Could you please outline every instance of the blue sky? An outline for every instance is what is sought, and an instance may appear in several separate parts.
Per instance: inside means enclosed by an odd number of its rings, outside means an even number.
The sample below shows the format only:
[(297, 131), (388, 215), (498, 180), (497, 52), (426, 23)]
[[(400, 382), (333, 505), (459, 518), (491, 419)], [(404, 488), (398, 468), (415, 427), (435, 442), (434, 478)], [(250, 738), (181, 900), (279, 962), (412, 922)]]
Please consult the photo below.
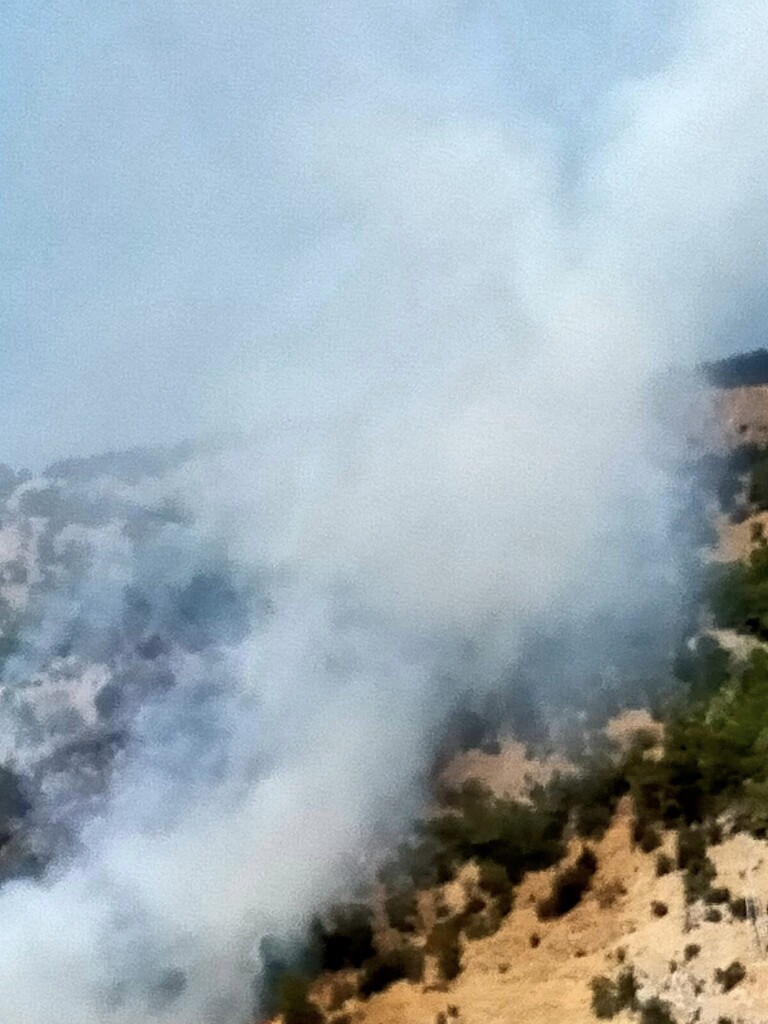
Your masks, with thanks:
[[(375, 140), (445, 129), (508, 140), (545, 181), (552, 217), (577, 220), (606, 144), (665, 97), (663, 75), (685, 66), (685, 47), (706, 4), (585, 3), (484, 0), (254, 3), (235, 0), (147, 2), (6, 0), (0, 20), (3, 183), (0, 348), (0, 460), (39, 465), (57, 456), (164, 440), (270, 417), (277, 409), (324, 410), (371, 387), (389, 367), (380, 349), (397, 347), (391, 323), (401, 304), (394, 278), (386, 310), (379, 309), (378, 289), (359, 289), (357, 278), (388, 279), (394, 263), (418, 262), (425, 240), (400, 239), (382, 248), (392, 196), (370, 217), (391, 178), (407, 181), (408, 154), (390, 173), (390, 156)], [(392, 353), (393, 366), (426, 366), (452, 347), (439, 332), (423, 347), (424, 326), (407, 298), (400, 332), (409, 355)], [(443, 294), (434, 277), (424, 276), (419, 295)], [(644, 98), (631, 90), (661, 77), (662, 85)], [(691, 61), (707, 59), (707, 40), (695, 42)], [(437, 161), (433, 194), (448, 189)], [(747, 24), (759, 7), (735, 4)], [(440, 242), (447, 253), (455, 241), (449, 231)], [(427, 300), (423, 321), (437, 319)]]

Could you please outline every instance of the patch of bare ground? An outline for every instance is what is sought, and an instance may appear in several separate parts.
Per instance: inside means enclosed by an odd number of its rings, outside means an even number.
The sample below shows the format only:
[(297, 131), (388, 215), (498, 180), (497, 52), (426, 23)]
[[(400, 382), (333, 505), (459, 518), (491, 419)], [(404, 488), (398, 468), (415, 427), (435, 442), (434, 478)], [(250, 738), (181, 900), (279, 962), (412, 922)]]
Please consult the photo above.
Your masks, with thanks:
[(565, 758), (554, 755), (542, 759), (530, 757), (524, 744), (509, 737), (500, 741), (500, 752), (491, 754), (475, 749), (464, 752), (454, 757), (441, 774), (441, 781), (451, 787), (458, 787), (471, 780), (478, 781), (485, 785), (497, 796), (524, 801), (534, 786), (548, 782), (555, 774), (573, 772), (573, 767)]

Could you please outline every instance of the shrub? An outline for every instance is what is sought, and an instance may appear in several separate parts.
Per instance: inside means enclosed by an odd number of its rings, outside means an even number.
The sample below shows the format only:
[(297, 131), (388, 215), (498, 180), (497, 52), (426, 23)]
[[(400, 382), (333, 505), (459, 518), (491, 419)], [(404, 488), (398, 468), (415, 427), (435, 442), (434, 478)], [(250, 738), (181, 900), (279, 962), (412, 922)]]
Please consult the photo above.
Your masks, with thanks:
[(637, 1002), (637, 982), (635, 977), (633, 968), (628, 966), (619, 973), (616, 982), (616, 988), (617, 998), (621, 1009), (626, 1009), (635, 1010)]
[(461, 970), (461, 946), (460, 942), (461, 922), (460, 918), (455, 917), (443, 922), (436, 923), (428, 939), (426, 950), (436, 957), (439, 974), (444, 981), (450, 981), (457, 977)]
[(418, 909), (418, 899), (415, 889), (410, 888), (397, 890), (386, 897), (385, 908), (389, 924), (395, 929), (404, 933), (411, 933), (417, 931), (419, 918)]
[(690, 827), (681, 827), (677, 834), (676, 852), (677, 856), (677, 869), (686, 871), (692, 863), (701, 861), (706, 855), (706, 842), (704, 834), (700, 830)]
[(592, 979), (591, 983), (592, 995), (592, 1011), (597, 1019), (611, 1019), (619, 1012), (615, 983), (603, 975)]
[(640, 1009), (640, 1024), (675, 1024), (674, 1018), (671, 1015), (670, 1008), (668, 1004), (654, 997), (644, 1003)]
[(650, 853), (657, 849), (661, 844), (662, 840), (659, 830), (652, 825), (645, 825), (639, 838), (639, 845), (641, 850), (645, 853)]
[(323, 1016), (319, 1009), (309, 996), (311, 982), (306, 976), (292, 972), (288, 972), (283, 975), (278, 984), (278, 1011), (282, 1016), (285, 1024), (322, 1024)]
[(700, 953), (701, 947), (699, 944), (692, 943), (686, 945), (684, 951), (684, 956), (685, 962), (689, 962), (696, 957)]
[(721, 989), (725, 993), (730, 991), (746, 977), (746, 971), (743, 965), (737, 961), (733, 961), (726, 969), (716, 969), (714, 977), (716, 982), (721, 985)]
[(451, 812), (442, 814), (422, 824), (421, 831), (435, 843), (447, 863), (462, 863), (472, 859), (491, 860), (505, 868), (510, 882), (518, 883), (527, 871), (546, 868), (560, 859), (564, 851), (562, 836), (568, 816), (567, 803), (560, 789), (539, 787), (531, 795), (532, 804), (497, 798), (480, 785), (466, 785), (451, 796)]
[(728, 904), (730, 901), (730, 892), (728, 888), (724, 887), (713, 887), (715, 888), (710, 888), (705, 897), (705, 902), (709, 905), (717, 905)]
[(747, 906), (746, 899), (742, 897), (738, 897), (731, 900), (729, 904), (729, 908), (732, 915), (736, 920), (743, 921), (747, 920)]
[(424, 968), (424, 953), (408, 943), (394, 949), (376, 954), (363, 964), (360, 980), (359, 990), (362, 997), (367, 998), (374, 993), (382, 991), (398, 981), (403, 980), (418, 982), (422, 981)]
[(661, 901), (653, 901), (651, 905), (651, 909), (654, 916), (658, 918), (665, 917), (668, 913), (668, 908), (667, 904)]
[(357, 968), (376, 953), (373, 939), (372, 916), (370, 908), (362, 904), (344, 904), (337, 907), (329, 914), (327, 924), (318, 918), (314, 920), (311, 929), (313, 942), (318, 951), (318, 957), (321, 970), (336, 971), (349, 967)]
[(590, 887), (592, 878), (597, 868), (597, 862), (594, 854), (590, 849), (585, 847), (575, 864), (556, 875), (550, 895), (539, 903), (537, 912), (540, 919), (545, 920), (563, 916), (575, 907), (581, 900), (583, 895)]
[(662, 877), (672, 872), (674, 865), (672, 858), (667, 854), (662, 852), (657, 855), (656, 862), (656, 873), (657, 877)]
[(513, 890), (508, 874), (503, 866), (492, 861), (485, 860), (480, 862), (478, 866), (479, 870), (478, 884), (481, 889), (493, 898), (500, 915), (504, 917), (511, 911), (513, 904)]
[(625, 1009), (634, 1010), (637, 1005), (637, 985), (633, 969), (627, 966), (620, 972), (615, 981), (603, 976), (593, 978), (591, 983), (592, 995), (592, 1011), (598, 1019), (609, 1019)]

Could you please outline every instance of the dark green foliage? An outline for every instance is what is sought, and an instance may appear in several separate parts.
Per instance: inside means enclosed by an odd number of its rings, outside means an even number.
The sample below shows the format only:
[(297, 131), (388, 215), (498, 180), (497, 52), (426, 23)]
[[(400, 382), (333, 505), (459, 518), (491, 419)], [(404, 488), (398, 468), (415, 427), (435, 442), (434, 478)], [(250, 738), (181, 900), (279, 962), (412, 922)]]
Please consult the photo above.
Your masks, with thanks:
[(451, 812), (432, 819), (421, 826), (425, 835), (439, 846), (445, 859), (459, 864), (474, 858), (493, 861), (504, 867), (511, 882), (516, 885), (528, 871), (547, 867), (559, 860), (565, 850), (562, 837), (569, 810), (560, 792), (541, 787), (532, 794), (532, 802), (527, 804), (495, 797), (485, 788), (476, 784), (468, 784), (451, 795)]
[(676, 845), (677, 865), (678, 870), (688, 870), (690, 866), (704, 859), (706, 855), (706, 839), (703, 832), (699, 829), (691, 827), (681, 827), (677, 835)]
[(735, 920), (744, 921), (747, 919), (747, 907), (746, 898), (741, 897), (730, 900), (729, 907), (730, 911)]
[(334, 971), (350, 967), (360, 967), (364, 962), (375, 954), (373, 939), (372, 916), (370, 908), (363, 904), (352, 903), (337, 906), (330, 914), (327, 923), (317, 919), (313, 922), (312, 931), (313, 946), (317, 949), (320, 969)]
[(707, 832), (715, 841), (723, 835), (715, 823), (718, 815), (726, 809), (737, 810), (737, 825), (755, 831), (768, 829), (768, 657), (764, 650), (755, 650), (736, 677), (731, 677), (706, 699), (702, 696), (713, 680), (697, 692), (697, 697), (686, 707), (679, 707), (671, 716), (667, 726), (663, 754), (660, 760), (629, 758), (624, 767), (629, 780), (637, 819), (636, 836), (642, 836), (644, 828), (657, 823), (668, 827), (682, 824), (707, 823)]
[(504, 918), (512, 909), (514, 898), (512, 886), (506, 870), (503, 866), (492, 861), (484, 860), (479, 863), (479, 876), (478, 883), (481, 889), (489, 895), (494, 901), (499, 914)]
[(283, 975), (278, 984), (277, 1010), (283, 1017), (285, 1024), (322, 1024), (323, 1016), (318, 1008), (309, 997), (311, 983), (309, 978), (300, 974), (289, 972)]
[(579, 774), (562, 782), (563, 789), (572, 808), (572, 818), (577, 834), (582, 838), (601, 838), (613, 817), (619, 799), (627, 792), (628, 786), (626, 777), (617, 767), (615, 760), (606, 755), (591, 758), (583, 762)]
[(731, 659), (729, 654), (713, 637), (705, 636), (697, 639), (692, 648), (686, 647), (679, 652), (675, 662), (674, 671), (676, 678), (687, 685), (690, 700), (696, 702), (709, 699), (722, 688), (729, 678), (731, 666)]
[(705, 897), (705, 902), (710, 905), (719, 905), (728, 904), (730, 900), (730, 892), (728, 888), (724, 887), (714, 887), (709, 889)]
[(398, 981), (405, 980), (418, 983), (423, 979), (424, 964), (424, 953), (412, 945), (405, 944), (392, 950), (375, 954), (363, 964), (359, 985), (361, 997), (366, 998), (377, 992), (382, 991)]
[(640, 1009), (640, 1024), (677, 1024), (671, 1014), (670, 1008), (668, 1004), (654, 997), (644, 1003)]
[(592, 995), (592, 1010), (597, 1019), (612, 1019), (619, 1011), (614, 983), (608, 977), (600, 976), (592, 979), (591, 983)]
[(768, 638), (768, 545), (762, 544), (753, 549), (748, 562), (734, 562), (712, 567), (711, 578), (710, 605), (717, 624), (722, 627), (753, 634), (763, 639)]
[(419, 921), (417, 893), (414, 888), (397, 890), (386, 897), (385, 908), (390, 926), (403, 933), (411, 933), (417, 930)]
[(662, 877), (670, 873), (674, 868), (674, 863), (671, 857), (665, 853), (662, 852), (657, 855), (656, 862), (656, 873), (657, 877)]
[(707, 899), (711, 889), (711, 883), (716, 876), (716, 869), (706, 853), (706, 845), (704, 835), (699, 831), (687, 827), (680, 830), (678, 834), (678, 866), (685, 871), (683, 882), (687, 902), (692, 903), (699, 899)]
[(628, 966), (621, 971), (615, 980), (602, 976), (594, 978), (591, 983), (592, 993), (592, 1011), (598, 1019), (609, 1019), (625, 1009), (634, 1010), (637, 1006), (637, 984), (633, 969)]
[(716, 981), (721, 987), (724, 993), (731, 991), (737, 985), (746, 977), (746, 970), (742, 964), (737, 961), (733, 961), (726, 969), (717, 969), (714, 976)]
[(537, 913), (541, 921), (563, 916), (575, 907), (581, 900), (584, 894), (590, 887), (592, 878), (597, 868), (597, 862), (594, 854), (589, 848), (584, 848), (576, 863), (560, 872), (556, 875), (550, 895), (538, 904)]
[(645, 853), (650, 853), (657, 849), (661, 844), (661, 836), (659, 830), (654, 826), (649, 824), (645, 825), (639, 838), (639, 845), (641, 850)]
[(426, 950), (436, 957), (438, 970), (443, 981), (450, 981), (457, 977), (461, 970), (461, 945), (460, 936), (463, 922), (460, 915), (435, 924), (428, 938)]

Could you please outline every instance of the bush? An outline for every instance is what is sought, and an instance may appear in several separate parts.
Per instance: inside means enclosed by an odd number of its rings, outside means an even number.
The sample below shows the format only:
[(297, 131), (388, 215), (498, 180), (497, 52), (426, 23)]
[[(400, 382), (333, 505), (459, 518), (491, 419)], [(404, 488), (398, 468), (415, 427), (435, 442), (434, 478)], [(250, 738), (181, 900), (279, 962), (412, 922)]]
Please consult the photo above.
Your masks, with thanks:
[(731, 900), (729, 904), (729, 908), (732, 915), (736, 920), (743, 921), (747, 920), (747, 906), (746, 899), (742, 897), (738, 897)]
[(478, 886), (493, 899), (500, 915), (504, 917), (511, 911), (513, 904), (513, 892), (512, 885), (506, 870), (503, 866), (492, 861), (485, 860), (480, 862), (478, 866)]
[(725, 993), (730, 991), (746, 977), (746, 971), (743, 965), (737, 961), (733, 961), (726, 969), (716, 969), (714, 977), (716, 982), (721, 985), (721, 989)]
[(344, 904), (334, 908), (328, 916), (327, 924), (318, 918), (313, 921), (311, 929), (313, 944), (318, 951), (318, 958), (321, 969), (329, 971), (337, 971), (349, 967), (358, 968), (376, 952), (373, 939), (372, 916), (370, 908), (362, 904)]
[(592, 1011), (597, 1019), (609, 1019), (614, 1017), (619, 1011), (615, 984), (608, 977), (600, 976), (592, 979), (591, 983), (592, 995)]
[(701, 946), (698, 944), (693, 943), (685, 945), (684, 956), (685, 962), (689, 962), (697, 956), (701, 950)]
[(528, 871), (547, 868), (560, 859), (564, 851), (562, 836), (568, 817), (568, 805), (563, 793), (558, 787), (540, 787), (531, 793), (531, 804), (497, 798), (481, 785), (467, 785), (451, 794), (451, 811), (421, 824), (421, 831), (437, 845), (444, 860), (450, 863), (463, 863), (471, 859), (491, 860), (505, 868), (510, 882), (516, 885)]
[(417, 894), (414, 888), (401, 889), (387, 896), (385, 903), (385, 908), (388, 920), (391, 927), (403, 933), (412, 933), (418, 930), (419, 919)]
[(412, 945), (404, 944), (398, 948), (374, 955), (363, 964), (359, 986), (360, 995), (365, 998), (384, 990), (396, 982), (403, 980), (418, 982), (422, 981), (424, 968), (424, 953)]
[(662, 918), (668, 914), (668, 905), (661, 901), (653, 901), (651, 905), (651, 909), (654, 916), (658, 918)]
[(657, 877), (662, 877), (671, 873), (674, 868), (674, 863), (671, 857), (667, 854), (662, 852), (657, 855), (656, 862), (656, 873)]
[(730, 900), (730, 892), (728, 888), (724, 887), (716, 887), (714, 888), (710, 888), (705, 897), (705, 902), (709, 905), (716, 905), (729, 904)]
[(457, 977), (461, 970), (461, 952), (460, 935), (462, 922), (458, 916), (443, 922), (436, 923), (427, 941), (426, 951), (435, 956), (440, 977), (445, 981), (450, 981)]
[(305, 975), (289, 972), (282, 976), (278, 984), (278, 997), (277, 1010), (283, 1018), (285, 1024), (322, 1024), (323, 1016), (319, 1009), (309, 996), (311, 982)]
[(596, 857), (590, 849), (585, 847), (575, 864), (556, 875), (550, 895), (539, 903), (537, 912), (540, 919), (545, 920), (563, 916), (575, 907), (581, 900), (585, 892), (590, 888), (592, 879), (597, 869)]
[(598, 1019), (609, 1019), (625, 1009), (634, 1010), (637, 1005), (637, 985), (633, 969), (627, 966), (620, 973), (615, 981), (603, 976), (593, 978), (591, 983), (592, 995), (592, 1011)]
[(645, 825), (639, 838), (639, 846), (643, 853), (651, 853), (660, 846), (662, 841), (660, 833), (657, 828), (652, 825)]
[(677, 1024), (671, 1015), (670, 1008), (668, 1004), (655, 997), (644, 1003), (640, 1009), (640, 1024)]

